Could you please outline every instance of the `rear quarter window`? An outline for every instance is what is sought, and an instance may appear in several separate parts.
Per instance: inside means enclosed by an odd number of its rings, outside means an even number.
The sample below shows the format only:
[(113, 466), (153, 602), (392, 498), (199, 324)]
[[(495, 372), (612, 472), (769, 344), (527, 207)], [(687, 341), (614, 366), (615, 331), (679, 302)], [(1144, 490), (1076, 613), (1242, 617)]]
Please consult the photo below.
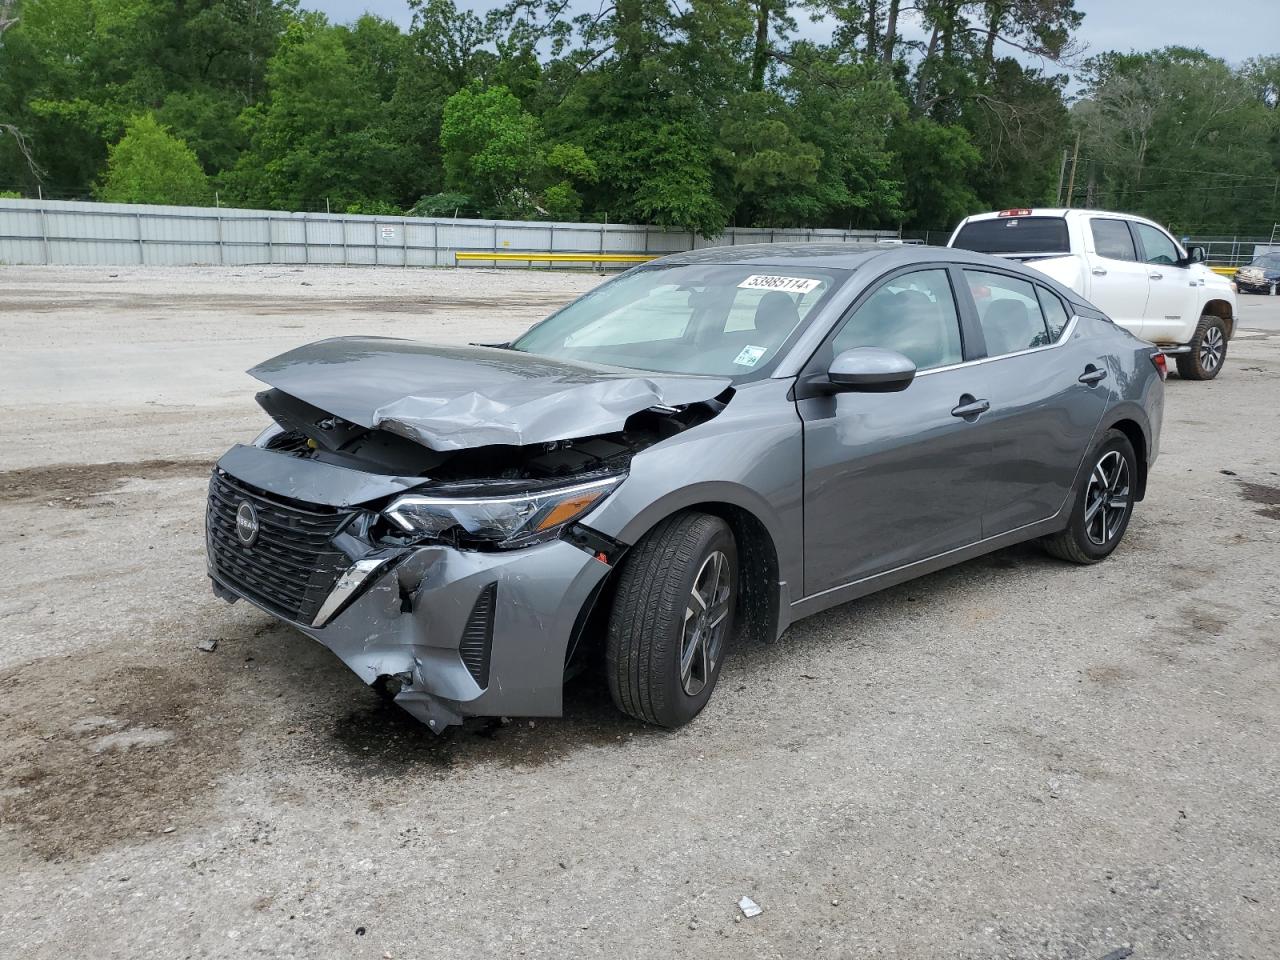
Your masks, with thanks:
[(1062, 217), (1029, 216), (987, 219), (968, 222), (962, 227), (951, 245), (955, 248), (991, 254), (1064, 254), (1070, 251), (1069, 239), (1066, 221)]
[(1133, 261), (1137, 259), (1134, 243), (1127, 224), (1121, 220), (1102, 218), (1090, 218), (1090, 226), (1096, 255), (1103, 258), (1125, 261)]

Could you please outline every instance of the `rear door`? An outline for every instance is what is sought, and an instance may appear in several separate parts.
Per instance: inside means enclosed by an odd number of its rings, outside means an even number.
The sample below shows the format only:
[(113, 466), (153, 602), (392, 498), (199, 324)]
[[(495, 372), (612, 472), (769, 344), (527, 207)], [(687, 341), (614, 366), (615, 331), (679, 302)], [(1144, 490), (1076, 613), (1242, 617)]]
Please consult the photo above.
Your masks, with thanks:
[(1142, 335), (1150, 284), (1147, 266), (1140, 262), (1128, 222), (1122, 219), (1106, 217), (1090, 217), (1087, 244), (1091, 244), (1088, 299), (1116, 322), (1137, 335)]
[(988, 358), (976, 366), (984, 370), (991, 410), (984, 417), (992, 449), (982, 520), (984, 539), (1054, 516), (1062, 507), (1108, 403), (1109, 387), (1119, 373), (1113, 359), (1098, 353), (1094, 343), (1073, 323), (1066, 304), (1047, 287), (1010, 273), (964, 267), (964, 308), (975, 312)]
[[(797, 386), (797, 407), (804, 426), (804, 588), (808, 596), (978, 541), (991, 446), (981, 414), (962, 415), (961, 407), (984, 399), (982, 365), (966, 364), (951, 270), (938, 268), (904, 270), (884, 280), (840, 324), (807, 367)], [(809, 376), (825, 373), (834, 354), (859, 346), (877, 346), (901, 352), (916, 362), (918, 373), (911, 386), (898, 393), (806, 394), (803, 386)]]

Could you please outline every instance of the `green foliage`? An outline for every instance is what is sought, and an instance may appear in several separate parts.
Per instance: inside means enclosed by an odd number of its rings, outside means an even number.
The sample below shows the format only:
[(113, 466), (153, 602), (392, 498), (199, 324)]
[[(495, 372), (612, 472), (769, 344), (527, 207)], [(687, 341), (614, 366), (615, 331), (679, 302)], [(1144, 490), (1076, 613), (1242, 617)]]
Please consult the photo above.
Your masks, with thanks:
[(404, 211), (393, 203), (383, 200), (359, 200), (348, 203), (342, 211), (349, 214), (381, 216), (404, 216)]
[(23, 199), (23, 194), (17, 191), (4, 190), (6, 191), (0, 191), (0, 199)]
[(184, 142), (165, 131), (150, 114), (144, 114), (130, 121), (121, 140), (108, 150), (106, 177), (97, 192), (99, 199), (110, 202), (189, 205), (201, 205), (209, 202), (212, 194), (208, 180), (195, 154)]
[(251, 145), (223, 180), (230, 194), (254, 205), (300, 208), (323, 197), (339, 209), (353, 203), (377, 201), (394, 202), (391, 187), (397, 159), (397, 144), (388, 132), (376, 73), (359, 69), (346, 45), (347, 31), (331, 28), (319, 14), (305, 14), (290, 24), (267, 68), (268, 99), (241, 114)]
[(407, 216), (424, 217), (471, 217), (479, 214), (474, 201), (469, 195), (447, 191), (422, 197), (407, 211)]
[(1086, 95), (1071, 113), (1081, 135), (1082, 164), (1076, 176), (1077, 193), (1086, 203), (1143, 213), (1168, 223), (1178, 232), (1267, 232), (1280, 216), (1276, 195), (1280, 134), (1276, 98), (1277, 72), (1274, 58), (1255, 61), (1239, 71), (1197, 49), (1171, 48), (1148, 54), (1108, 55), (1090, 60), (1090, 80)]
[(597, 165), (578, 144), (557, 144), (548, 151), (546, 157), (546, 167), (550, 170), (563, 175), (568, 178), (586, 183), (593, 183), (598, 180), (599, 172)]
[(942, 125), (923, 117), (905, 121), (894, 130), (892, 146), (901, 168), (909, 219), (922, 223), (953, 224), (962, 217), (979, 211), (984, 206), (969, 183), (982, 162), (982, 156), (971, 143), (965, 130), (960, 126)]
[[(1076, 0), (790, 0), (621, 0), (578, 14), (561, 0), (517, 0), (484, 6), (450, 0), (410, 0), (410, 29), (368, 14), (339, 26), (286, 0), (24, 0), (0, 44), (0, 184), (62, 197), (123, 188), (117, 170), (133, 150), (135, 117), (151, 118), (146, 157), (165, 156), (190, 173), (191, 155), (228, 202), (287, 209), (347, 209), (379, 213), (640, 221), (716, 235), (728, 225), (946, 228), (970, 210), (1054, 202), (1063, 151), (1082, 136), (1074, 202), (1143, 212), (1182, 231), (1266, 232), (1280, 216), (1275, 187), (1280, 171), (1280, 57), (1262, 57), (1235, 68), (1196, 49), (1101, 54), (1088, 62), (1084, 95), (1068, 113), (1059, 65), (1078, 55)], [(821, 39), (795, 39), (801, 17), (823, 24)]]
[(526, 216), (533, 211), (532, 178), (546, 162), (541, 147), (541, 133), (539, 121), (526, 111), (506, 87), (500, 86), (484, 89), (474, 83), (452, 95), (445, 104), (440, 139), (447, 188), (474, 196), (486, 215), (513, 217)]

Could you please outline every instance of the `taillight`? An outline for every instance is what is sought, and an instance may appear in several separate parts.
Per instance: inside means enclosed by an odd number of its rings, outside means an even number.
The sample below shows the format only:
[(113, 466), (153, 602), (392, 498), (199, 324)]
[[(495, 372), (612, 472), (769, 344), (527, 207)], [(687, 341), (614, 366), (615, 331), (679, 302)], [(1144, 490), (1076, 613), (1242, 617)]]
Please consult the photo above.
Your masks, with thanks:
[(1166, 380), (1168, 375), (1167, 356), (1162, 352), (1157, 351), (1151, 355), (1151, 360), (1157, 371), (1162, 381)]

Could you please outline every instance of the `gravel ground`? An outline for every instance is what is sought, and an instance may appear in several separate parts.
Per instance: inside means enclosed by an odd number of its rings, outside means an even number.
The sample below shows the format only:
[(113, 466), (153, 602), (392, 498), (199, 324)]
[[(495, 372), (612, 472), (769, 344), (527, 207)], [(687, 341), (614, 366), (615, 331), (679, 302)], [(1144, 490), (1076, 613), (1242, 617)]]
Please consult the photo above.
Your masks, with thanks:
[[(374, 333), (450, 341), (503, 339), (599, 280), (586, 274), (276, 267), (231, 269), (0, 268), (0, 879), (0, 955), (18, 957), (561, 957), (1118, 958), (1273, 958), (1280, 949), (1280, 642), (1280, 300), (1243, 297), (1243, 327), (1221, 379), (1205, 385), (1170, 379), (1162, 455), (1122, 548), (1098, 568), (1066, 567), (1028, 546), (1009, 549), (820, 615), (792, 628), (779, 644), (734, 650), (708, 711), (681, 732), (651, 731), (617, 715), (597, 677), (571, 684), (565, 717), (437, 738), (378, 700), (323, 648), (247, 606), (215, 600), (204, 576), (202, 518), (205, 477), (211, 459), (264, 424), (245, 367), (298, 343), (342, 333)], [(741, 920), (735, 901), (749, 894), (764, 914)]]

